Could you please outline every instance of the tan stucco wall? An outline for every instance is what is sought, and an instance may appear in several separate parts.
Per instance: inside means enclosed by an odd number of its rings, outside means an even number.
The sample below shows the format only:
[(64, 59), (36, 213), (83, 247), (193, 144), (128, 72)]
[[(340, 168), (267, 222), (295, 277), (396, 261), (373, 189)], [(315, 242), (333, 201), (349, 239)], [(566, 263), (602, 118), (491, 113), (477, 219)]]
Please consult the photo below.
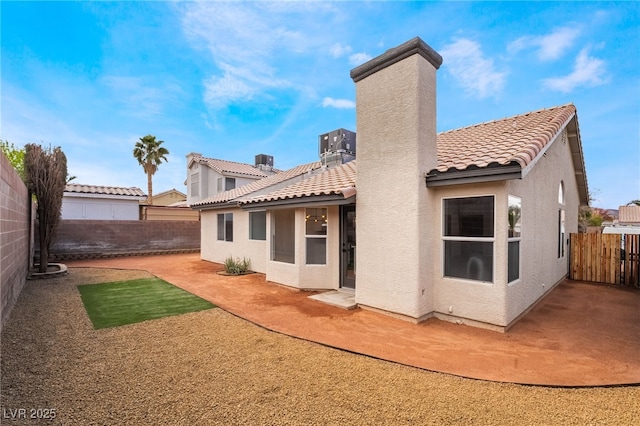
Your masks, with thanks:
[[(339, 206), (329, 206), (327, 211), (328, 215), (327, 240), (327, 261), (325, 265), (306, 265), (305, 208), (295, 208), (295, 263), (293, 264), (268, 260), (266, 276), (267, 280), (293, 287), (303, 289), (339, 289), (339, 264), (340, 260), (339, 233)], [(267, 235), (271, 237), (271, 219), (268, 214), (267, 221)], [(267, 251), (267, 259), (270, 259), (270, 251)]]
[[(444, 319), (467, 319), (501, 326), (505, 325), (505, 293), (507, 277), (507, 208), (508, 204), (505, 183), (500, 181), (490, 183), (432, 188), (428, 189), (433, 195), (433, 216), (432, 226), (429, 231), (432, 239), (433, 256), (431, 262), (432, 273), (431, 278), (434, 285), (434, 312), (451, 318), (437, 315)], [(493, 270), (493, 283), (447, 277), (444, 277), (443, 206), (443, 200), (447, 198), (487, 196), (495, 196), (495, 231)]]
[(356, 89), (358, 143), (357, 194), (357, 252), (356, 303), (417, 318), (432, 311), (432, 282), (428, 279), (430, 259), (433, 255), (432, 247), (423, 239), (432, 223), (424, 177), (426, 172), (436, 167), (435, 68), (419, 55), (413, 55), (357, 82)]
[[(201, 259), (222, 264), (228, 257), (239, 258), (241, 259), (246, 258), (251, 260), (251, 269), (254, 271), (264, 273), (266, 272), (266, 265), (267, 241), (255, 240), (249, 240), (249, 212), (236, 208), (221, 210), (206, 210), (201, 212)], [(226, 213), (233, 213), (233, 242), (217, 241), (217, 214), (223, 214)]]
[(565, 257), (559, 259), (557, 255), (558, 233), (558, 211), (561, 206), (558, 202), (558, 192), (560, 181), (564, 181), (565, 197), (566, 239), (578, 230), (578, 212), (580, 201), (568, 142), (561, 135), (552, 143), (545, 156), (541, 158), (529, 174), (522, 180), (509, 181), (507, 187), (510, 194), (522, 197), (522, 204), (521, 281), (513, 283), (507, 287), (506, 322), (510, 323), (548, 291), (560, 280), (567, 275), (569, 268), (569, 248), (565, 243)]
[[(236, 208), (221, 210), (201, 211), (201, 258), (212, 262), (221, 263), (230, 256), (242, 258), (246, 257), (251, 259), (251, 269), (257, 272), (266, 273), (266, 280), (293, 287), (303, 289), (337, 289), (339, 285), (339, 263), (340, 259), (339, 234), (339, 206), (328, 206), (327, 248), (327, 265), (306, 265), (305, 216), (306, 212), (305, 208), (295, 208), (295, 264), (271, 261), (270, 245), (272, 229), (271, 224), (271, 216), (267, 210), (267, 241), (249, 240), (249, 212)], [(222, 241), (217, 241), (217, 214), (230, 213), (234, 213), (234, 236), (232, 242)]]

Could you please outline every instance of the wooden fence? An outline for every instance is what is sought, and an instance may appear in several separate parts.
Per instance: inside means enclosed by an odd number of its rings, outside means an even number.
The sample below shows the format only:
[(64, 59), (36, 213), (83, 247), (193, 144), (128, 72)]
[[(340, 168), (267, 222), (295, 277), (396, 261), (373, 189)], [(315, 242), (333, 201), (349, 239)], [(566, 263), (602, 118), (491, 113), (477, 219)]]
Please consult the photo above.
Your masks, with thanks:
[(622, 285), (640, 287), (640, 235), (600, 234), (571, 234), (570, 257), (571, 261), (570, 278), (575, 280), (599, 282), (609, 284), (618, 284)]

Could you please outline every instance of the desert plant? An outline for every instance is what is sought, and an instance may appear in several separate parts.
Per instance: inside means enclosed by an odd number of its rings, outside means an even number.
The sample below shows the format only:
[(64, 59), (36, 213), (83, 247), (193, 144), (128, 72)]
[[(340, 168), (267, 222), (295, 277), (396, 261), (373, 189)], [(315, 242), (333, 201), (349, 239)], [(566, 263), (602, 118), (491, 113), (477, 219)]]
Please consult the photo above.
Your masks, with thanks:
[(230, 256), (224, 261), (225, 272), (232, 275), (238, 275), (245, 274), (249, 272), (250, 264), (250, 259), (244, 258), (241, 261), (240, 258), (234, 258)]

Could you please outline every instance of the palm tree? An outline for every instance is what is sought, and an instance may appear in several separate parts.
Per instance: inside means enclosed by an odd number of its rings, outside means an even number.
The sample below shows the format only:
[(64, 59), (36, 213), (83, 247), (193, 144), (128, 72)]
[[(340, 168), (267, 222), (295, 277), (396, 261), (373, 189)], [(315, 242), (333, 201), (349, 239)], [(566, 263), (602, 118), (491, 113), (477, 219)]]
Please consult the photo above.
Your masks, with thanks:
[(640, 206), (640, 200), (636, 199), (637, 200), (633, 200), (628, 203), (627, 206), (635, 205)]
[(132, 154), (143, 168), (148, 180), (148, 197), (147, 201), (149, 205), (153, 205), (152, 186), (152, 177), (163, 160), (168, 161), (166, 157), (169, 153), (167, 149), (160, 146), (165, 142), (160, 140), (156, 140), (156, 136), (148, 135), (143, 137), (136, 143)]

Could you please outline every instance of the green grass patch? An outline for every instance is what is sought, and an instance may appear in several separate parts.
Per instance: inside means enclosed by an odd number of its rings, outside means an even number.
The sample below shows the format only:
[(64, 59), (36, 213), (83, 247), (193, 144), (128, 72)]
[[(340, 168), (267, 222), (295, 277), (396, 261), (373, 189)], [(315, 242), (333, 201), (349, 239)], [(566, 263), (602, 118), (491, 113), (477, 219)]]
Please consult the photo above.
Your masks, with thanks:
[(209, 309), (216, 306), (207, 301), (158, 278), (148, 278), (135, 280), (78, 286), (82, 301), (95, 329), (114, 327), (154, 319)]

